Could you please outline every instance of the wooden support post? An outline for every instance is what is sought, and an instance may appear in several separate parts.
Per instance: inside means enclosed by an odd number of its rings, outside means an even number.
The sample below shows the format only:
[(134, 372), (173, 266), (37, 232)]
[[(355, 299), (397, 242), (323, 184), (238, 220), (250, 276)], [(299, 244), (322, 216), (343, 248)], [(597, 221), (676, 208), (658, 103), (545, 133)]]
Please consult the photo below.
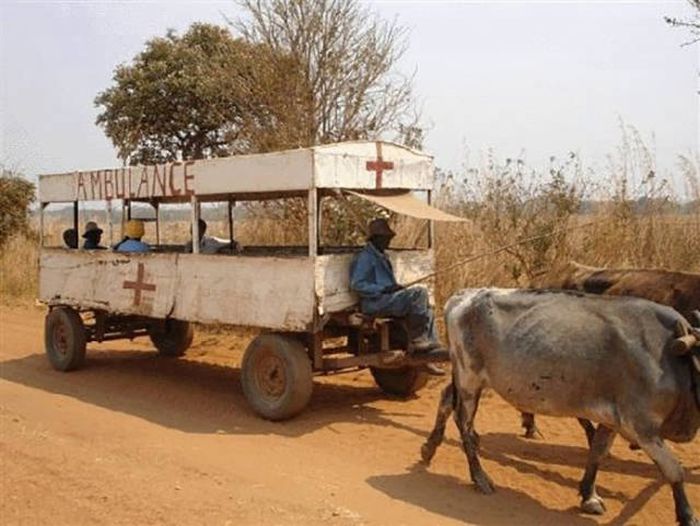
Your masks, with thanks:
[(44, 247), (44, 209), (48, 204), (41, 202), (39, 206), (39, 247), (42, 248)]
[(74, 200), (73, 205), (73, 229), (74, 227), (76, 233), (76, 237), (79, 241), (80, 237), (79, 222), (79, 202)]
[(192, 233), (192, 252), (195, 254), (199, 254), (200, 249), (199, 236), (199, 229), (200, 207), (196, 195), (191, 195), (192, 217), (192, 225), (191, 229)]
[(313, 257), (317, 256), (318, 252), (318, 192), (316, 188), (309, 189), (308, 200), (308, 216), (309, 256)]
[[(433, 220), (428, 220), (428, 248), (432, 248), (435, 240), (435, 225)], [(427, 201), (428, 205), (432, 206), (432, 191), (428, 189), (427, 194)]]
[(108, 239), (109, 239), (108, 245), (110, 248), (113, 244), (113, 230), (112, 207), (112, 200), (107, 200), (106, 210), (107, 216)]
[(323, 344), (322, 331), (321, 331), (310, 334), (309, 343), (309, 349), (311, 356), (314, 370), (321, 370), (323, 367)]
[(229, 198), (228, 201), (228, 219), (229, 241), (233, 247), (234, 238), (233, 213), (233, 208), (236, 203)]
[(152, 204), (155, 210), (155, 223), (156, 241), (156, 245), (160, 245), (160, 223), (159, 206), (159, 202), (157, 201), (153, 201)]

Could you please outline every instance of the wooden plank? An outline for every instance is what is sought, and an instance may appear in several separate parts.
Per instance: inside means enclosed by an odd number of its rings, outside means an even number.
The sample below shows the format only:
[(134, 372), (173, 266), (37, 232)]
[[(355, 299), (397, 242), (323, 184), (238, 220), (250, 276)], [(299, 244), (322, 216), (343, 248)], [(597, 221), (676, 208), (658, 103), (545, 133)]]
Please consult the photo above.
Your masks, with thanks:
[[(386, 189), (399, 188), (419, 190), (432, 189), (434, 177), (432, 157), (396, 144), (370, 141), (358, 141), (315, 147), (314, 163), (315, 185), (319, 188), (376, 189)], [(381, 153), (382, 162), (391, 164), (391, 169), (386, 169), (377, 178), (376, 164), (378, 160), (378, 153)]]
[[(43, 202), (94, 201), (108, 201), (114, 199), (139, 200), (161, 199), (165, 201), (186, 202), (193, 196), (257, 193), (304, 192), (312, 188), (374, 189), (379, 188), (430, 189), (433, 185), (433, 165), (431, 156), (391, 143), (368, 141), (355, 141), (265, 154), (243, 155), (214, 159), (166, 163), (157, 165), (111, 168), (40, 176), (39, 200)], [(372, 167), (387, 166), (380, 174)], [(379, 153), (384, 162), (377, 164)]]
[(177, 293), (172, 317), (208, 323), (224, 323), (281, 330), (296, 331), (306, 330), (313, 322), (315, 303), (313, 280), (313, 261), (306, 257), (286, 258), (180, 254), (177, 268)]
[(40, 260), (40, 299), (49, 303), (70, 305), (80, 308), (100, 309), (117, 314), (133, 314), (159, 318), (171, 317), (205, 323), (222, 323), (289, 331), (303, 331), (313, 323), (315, 307), (313, 261), (308, 257), (286, 258), (182, 254), (130, 254), (57, 249), (43, 249)]
[[(118, 314), (133, 314), (164, 318), (172, 311), (175, 289), (175, 271), (177, 254), (122, 254), (109, 251), (84, 252), (79, 250), (57, 249), (43, 249), (40, 258), (39, 296), (41, 300), (52, 303), (68, 304), (79, 307), (103, 309)], [(129, 284), (139, 281), (139, 275), (141, 284), (147, 288), (138, 293), (138, 289), (130, 288)], [(151, 291), (149, 285), (155, 285), (155, 289)]]
[[(319, 314), (338, 312), (356, 305), (358, 301), (357, 296), (350, 291), (349, 284), (350, 265), (354, 255), (350, 254), (320, 255), (316, 260), (316, 280), (315, 284), (319, 305)], [(387, 251), (392, 262), (398, 281), (408, 283), (432, 272), (434, 265), (434, 255), (432, 250), (413, 250), (409, 251)], [(432, 282), (426, 284), (432, 299), (434, 292)]]
[(356, 367), (378, 367), (390, 369), (411, 366), (417, 367), (429, 363), (442, 363), (449, 362), (449, 351), (444, 350), (437, 350), (427, 354), (408, 354), (404, 351), (400, 350), (393, 350), (382, 352), (361, 355), (340, 357), (332, 356), (324, 358), (322, 370), (328, 371), (344, 369)]

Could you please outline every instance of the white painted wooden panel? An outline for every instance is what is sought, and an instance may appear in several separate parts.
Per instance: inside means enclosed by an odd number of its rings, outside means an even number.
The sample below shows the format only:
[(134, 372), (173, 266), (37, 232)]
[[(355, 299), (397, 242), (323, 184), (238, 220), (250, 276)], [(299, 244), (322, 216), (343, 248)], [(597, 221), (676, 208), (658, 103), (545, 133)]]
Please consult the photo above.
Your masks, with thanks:
[[(158, 318), (170, 316), (179, 319), (208, 323), (216, 322), (282, 330), (305, 330), (313, 320), (315, 306), (313, 260), (309, 258), (259, 258), (239, 256), (211, 256), (187, 254), (123, 254), (111, 252), (90, 252), (60, 249), (44, 249), (41, 256), (40, 277), (40, 299), (47, 302), (92, 309), (99, 309), (118, 314), (135, 314)], [(139, 265), (142, 269), (139, 280)]]
[[(120, 314), (135, 314), (163, 318), (171, 312), (174, 299), (177, 254), (160, 254), (128, 255), (105, 251), (96, 251), (92, 252), (62, 249), (42, 249), (40, 264), (40, 299), (47, 302), (72, 305), (81, 307), (101, 309)], [(139, 292), (131, 287), (136, 281), (140, 281), (136, 288), (145, 287)], [(139, 265), (143, 269), (139, 280)]]
[(384, 170), (381, 176), (381, 188), (430, 189), (433, 183), (432, 157), (395, 144), (358, 141), (264, 154), (244, 155), (208, 160), (177, 162), (158, 165), (92, 170), (40, 176), (39, 197), (42, 202), (57, 202), (78, 200), (145, 199), (155, 197), (173, 197), (183, 200), (192, 195), (306, 190), (314, 187), (368, 189), (377, 188), (377, 172), (369, 168), (367, 163), (377, 162), (380, 152), (385, 163), (391, 163), (392, 167)]
[(315, 306), (313, 260), (307, 257), (285, 258), (181, 254), (178, 266), (176, 301), (173, 316), (180, 319), (191, 319), (203, 322), (217, 322), (282, 330), (303, 330), (312, 322)]
[(193, 167), (195, 178), (194, 188), (197, 195), (228, 193), (290, 191), (310, 189), (313, 185), (312, 170), (312, 151), (308, 148), (288, 151), (263, 154), (234, 156), (197, 162)]
[[(316, 270), (316, 293), (319, 299), (319, 313), (323, 314), (341, 311), (351, 307), (358, 302), (357, 296), (349, 290), (349, 281), (350, 265), (353, 257), (351, 253), (341, 255), (326, 255), (317, 257)], [(432, 250), (417, 250), (413, 251), (389, 251), (389, 256), (399, 283), (408, 283), (432, 272), (434, 256)], [(434, 295), (432, 281), (424, 283), (428, 288), (432, 299)]]
[[(375, 142), (359, 142), (324, 146), (315, 148), (314, 169), (316, 186), (320, 188), (385, 189), (398, 188), (419, 190), (432, 188), (434, 175), (433, 170), (432, 157), (391, 143), (380, 143), (380, 152)], [(368, 168), (368, 163), (379, 163), (378, 152), (381, 153), (382, 166), (385, 166), (378, 181), (377, 170)]]

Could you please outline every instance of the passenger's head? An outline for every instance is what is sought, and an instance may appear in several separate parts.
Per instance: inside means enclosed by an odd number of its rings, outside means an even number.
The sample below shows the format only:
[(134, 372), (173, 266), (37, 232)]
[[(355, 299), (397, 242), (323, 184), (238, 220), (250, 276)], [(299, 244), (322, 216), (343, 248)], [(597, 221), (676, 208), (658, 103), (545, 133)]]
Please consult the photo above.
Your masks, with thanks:
[(77, 232), (74, 228), (70, 228), (63, 231), (62, 235), (63, 241), (67, 248), (76, 249), (78, 248), (78, 237)]
[(94, 221), (89, 221), (85, 226), (85, 231), (82, 237), (89, 241), (95, 245), (99, 245), (101, 240), (101, 236), (103, 232)]
[(395, 233), (390, 227), (387, 220), (383, 218), (376, 218), (370, 222), (368, 230), (369, 241), (379, 250), (383, 251), (390, 246), (391, 241), (395, 235)]
[(199, 219), (198, 222), (198, 231), (199, 239), (201, 240), (205, 233), (207, 229), (207, 224), (203, 219)]
[(126, 236), (131, 239), (141, 240), (145, 233), (145, 229), (143, 221), (135, 219), (132, 219), (127, 222), (126, 226), (125, 231)]

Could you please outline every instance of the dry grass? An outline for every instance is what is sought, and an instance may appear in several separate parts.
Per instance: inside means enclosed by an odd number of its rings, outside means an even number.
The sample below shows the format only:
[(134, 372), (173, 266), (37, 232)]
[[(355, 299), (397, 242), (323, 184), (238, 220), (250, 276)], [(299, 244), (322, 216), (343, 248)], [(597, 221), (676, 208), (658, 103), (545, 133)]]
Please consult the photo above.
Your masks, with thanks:
[[(436, 304), (441, 305), (456, 290), (471, 286), (527, 286), (533, 277), (562, 262), (573, 260), (594, 266), (652, 268), (700, 272), (700, 157), (680, 157), (679, 169), (686, 187), (682, 200), (655, 174), (653, 158), (635, 131), (625, 130), (622, 144), (610, 161), (609, 174), (585, 174), (575, 155), (552, 167), (547, 174), (538, 174), (528, 170), (523, 162), (507, 160), (500, 164), (492, 159), (477, 169), (467, 169), (459, 184), (443, 184), (438, 204), (470, 219), (469, 223), (444, 223), (436, 225), (436, 268), (442, 269), (472, 255), (485, 253), (523, 239), (542, 236), (538, 241), (521, 245), (495, 255), (482, 258), (438, 275), (436, 279)], [(292, 206), (275, 204), (249, 210), (245, 219), (236, 220), (236, 239), (243, 245), (301, 245), (307, 242), (306, 207), (301, 202)], [(37, 293), (37, 240), (21, 236), (11, 239), (0, 255), (0, 299), (3, 303), (34, 298)], [(358, 229), (352, 217), (332, 205), (324, 205), (322, 240), (328, 243), (357, 242)], [(396, 247), (424, 246), (427, 239), (426, 223), (408, 218), (393, 218), (397, 230)], [(189, 222), (182, 221), (162, 221), (161, 243), (180, 244), (189, 240)], [(208, 233), (224, 238), (228, 236), (227, 220), (214, 210), (203, 214), (209, 224)], [(46, 226), (48, 245), (61, 246), (61, 231), (68, 225), (50, 221)], [(106, 215), (95, 212), (81, 216), (81, 221), (95, 220), (104, 225)], [(155, 224), (146, 225), (146, 239), (155, 241)], [(582, 214), (580, 205), (587, 201), (590, 212)], [(591, 183), (600, 180), (605, 176), (606, 185)], [(359, 210), (364, 215), (376, 213), (372, 210)], [(112, 240), (117, 242), (118, 228)]]
[(37, 296), (38, 288), (38, 243), (36, 239), (20, 235), (11, 238), (0, 252), (0, 301), (4, 304), (10, 304), (30, 301)]

